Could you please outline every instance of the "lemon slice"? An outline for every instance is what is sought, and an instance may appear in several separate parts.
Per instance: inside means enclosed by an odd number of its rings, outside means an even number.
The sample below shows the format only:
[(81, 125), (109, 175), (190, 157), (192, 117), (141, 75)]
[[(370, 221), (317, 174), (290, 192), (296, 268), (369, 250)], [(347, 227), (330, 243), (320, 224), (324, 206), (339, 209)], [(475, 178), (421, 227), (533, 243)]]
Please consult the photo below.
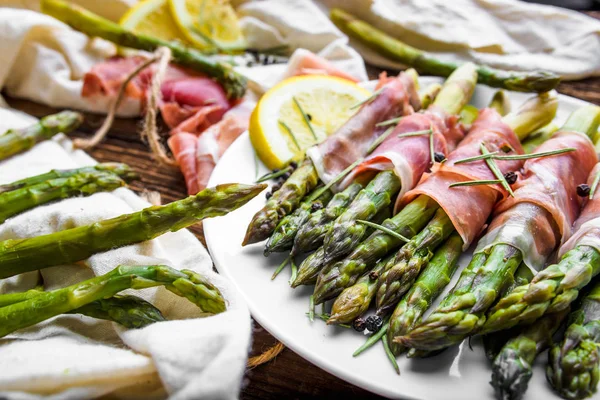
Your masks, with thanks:
[(169, 0), (171, 13), (177, 25), (186, 38), (197, 47), (207, 50), (238, 51), (246, 48), (246, 43), (242, 33), (236, 13), (228, 0)]
[(250, 138), (258, 156), (269, 169), (280, 168), (289, 161), (302, 159), (306, 149), (320, 142), (333, 133), (355, 113), (357, 109), (352, 107), (370, 96), (370, 92), (354, 83), (338, 77), (313, 75), (294, 77), (284, 80), (264, 94), (251, 115), (249, 129)]
[(121, 26), (131, 30), (136, 33), (146, 34), (161, 39), (169, 41), (177, 40), (188, 45), (189, 43), (179, 29), (175, 21), (171, 15), (168, 0), (145, 0), (138, 3), (124, 14), (119, 22)]

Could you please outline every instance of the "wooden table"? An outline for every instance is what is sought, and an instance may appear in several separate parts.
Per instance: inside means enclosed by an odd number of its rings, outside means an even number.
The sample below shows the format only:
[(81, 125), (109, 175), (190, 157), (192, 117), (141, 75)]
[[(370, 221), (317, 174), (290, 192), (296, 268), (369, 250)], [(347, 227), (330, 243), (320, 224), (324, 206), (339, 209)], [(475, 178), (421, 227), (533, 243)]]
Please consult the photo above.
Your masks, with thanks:
[[(287, 348), (274, 360), (247, 372), (241, 395), (241, 399), (321, 398), (337, 396), (347, 399), (377, 398), (378, 397), (337, 378), (316, 367)], [(132, 183), (133, 189), (139, 191), (145, 189), (161, 192), (163, 202), (170, 202), (186, 196), (184, 180), (178, 170), (159, 166), (152, 158), (147, 147), (138, 136), (139, 121), (130, 119), (118, 119), (105, 140), (88, 154), (102, 162), (114, 161), (123, 162), (135, 167), (141, 176), (141, 181)], [(557, 90), (561, 93), (576, 97), (600, 105), (600, 77), (573, 82), (566, 82), (561, 84)], [(28, 101), (8, 98), (7, 100), (10, 106), (39, 117), (55, 112), (52, 108)], [(252, 355), (259, 354), (277, 342), (275, 339), (259, 325), (255, 323), (252, 351)], [(103, 116), (88, 114), (82, 127), (72, 136), (87, 137), (99, 127), (103, 120)], [(197, 225), (191, 230), (204, 242), (201, 225)], [(373, 67), (368, 67), (370, 77), (376, 77), (381, 70)], [(600, 12), (589, 13), (600, 19)]]

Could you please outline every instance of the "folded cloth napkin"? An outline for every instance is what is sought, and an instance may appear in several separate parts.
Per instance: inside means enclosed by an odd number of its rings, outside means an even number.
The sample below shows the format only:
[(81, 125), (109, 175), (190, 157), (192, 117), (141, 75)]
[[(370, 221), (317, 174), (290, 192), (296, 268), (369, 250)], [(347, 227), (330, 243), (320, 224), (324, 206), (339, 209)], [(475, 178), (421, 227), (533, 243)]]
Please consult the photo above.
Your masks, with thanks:
[[(339, 7), (410, 45), (429, 52), (443, 60), (461, 62), (470, 61), (510, 70), (547, 70), (558, 74), (567, 80), (600, 75), (600, 21), (580, 13), (556, 7), (533, 4), (514, 0), (321, 0), (329, 7)], [(352, 45), (356, 47), (369, 63), (387, 67), (400, 67), (356, 42), (352, 41)]]
[[(166, 264), (178, 269), (191, 269), (204, 275), (219, 288), (227, 300), (228, 310), (219, 315), (200, 318), (199, 311), (192, 303), (161, 288), (133, 292), (157, 306), (169, 321), (157, 323), (138, 330), (126, 330), (115, 324), (78, 315), (60, 316), (0, 339), (0, 399), (33, 399), (42, 397), (66, 399), (94, 398), (109, 394), (122, 397), (192, 399), (234, 399), (238, 397), (251, 335), (251, 321), (247, 307), (229, 282), (213, 271), (210, 257), (200, 242), (186, 229), (144, 243), (113, 250), (92, 256), (86, 262), (49, 268), (41, 271), (46, 291), (60, 288), (108, 272), (119, 264), (138, 265)], [(140, 210), (150, 205), (128, 189), (122, 188), (110, 193), (100, 193), (84, 198), (74, 198), (33, 209), (0, 224), (0, 240), (30, 237), (49, 233)], [(45, 172), (54, 168), (70, 168), (95, 164), (84, 152), (73, 149), (69, 139), (59, 134), (58, 139), (40, 143), (25, 153), (0, 162), (0, 184)], [(28, 290), (36, 286), (38, 271), (0, 280), (0, 293)], [(35, 119), (10, 109), (0, 108), (0, 131), (31, 124)]]

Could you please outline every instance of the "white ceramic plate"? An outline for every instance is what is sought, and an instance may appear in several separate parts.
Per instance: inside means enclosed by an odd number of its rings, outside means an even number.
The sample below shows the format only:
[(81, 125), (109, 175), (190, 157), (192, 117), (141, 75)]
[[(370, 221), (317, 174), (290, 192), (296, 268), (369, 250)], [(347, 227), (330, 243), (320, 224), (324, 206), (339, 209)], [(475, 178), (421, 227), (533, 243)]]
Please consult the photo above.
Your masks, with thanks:
[[(209, 250), (219, 272), (232, 280), (246, 300), (254, 318), (275, 337), (301, 356), (323, 369), (349, 382), (365, 389), (390, 398), (466, 400), (494, 399), (493, 390), (490, 384), (491, 370), (479, 340), (475, 338), (471, 342), (473, 350), (464, 342), (432, 358), (410, 360), (403, 356), (398, 359), (401, 375), (395, 373), (379, 343), (356, 358), (351, 357), (354, 350), (364, 343), (365, 337), (350, 329), (327, 326), (319, 319), (311, 323), (307, 318), (308, 300), (314, 287), (303, 287), (293, 290), (287, 285), (291, 269), (284, 270), (273, 282), (270, 277), (285, 256), (280, 254), (265, 258), (262, 254), (264, 243), (241, 247), (246, 228), (252, 217), (265, 203), (265, 195), (261, 194), (240, 209), (224, 217), (204, 221), (204, 230)], [(212, 174), (209, 186), (231, 182), (251, 183), (268, 171), (262, 164), (257, 166), (248, 134), (246, 132), (228, 149)], [(538, 399), (557, 398), (546, 382), (544, 371), (548, 354), (544, 353), (539, 356), (525, 399)], [(571, 112), (587, 103), (561, 94), (559, 110), (556, 121), (560, 126)], [(472, 102), (476, 107), (485, 107), (495, 91), (485, 86), (477, 86)], [(532, 94), (509, 92), (513, 110)], [(433, 77), (422, 77), (421, 87), (443, 80)], [(468, 264), (469, 255), (464, 255), (458, 263), (462, 268)], [(448, 288), (452, 287), (458, 276), (458, 271)]]

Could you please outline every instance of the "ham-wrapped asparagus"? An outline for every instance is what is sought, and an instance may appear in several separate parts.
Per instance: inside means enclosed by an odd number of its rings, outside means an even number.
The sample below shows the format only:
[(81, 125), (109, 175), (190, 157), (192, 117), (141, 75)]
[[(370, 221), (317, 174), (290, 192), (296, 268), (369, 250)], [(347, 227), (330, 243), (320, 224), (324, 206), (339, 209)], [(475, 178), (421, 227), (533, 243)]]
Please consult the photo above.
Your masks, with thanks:
[(577, 195), (577, 186), (584, 182), (598, 159), (592, 142), (589, 138), (597, 129), (596, 116), (600, 110), (595, 107), (585, 107), (573, 113), (560, 132), (556, 134), (525, 162), (522, 175), (513, 186), (514, 195), (500, 202), (488, 232), (480, 241), (473, 260), (461, 277), (455, 288), (426, 320), (406, 336), (398, 338), (404, 345), (428, 351), (443, 348), (458, 342), (470, 335), (477, 333), (485, 321), (485, 313), (495, 301), (503, 287), (510, 283), (518, 266), (523, 261), (532, 268), (541, 268), (554, 249), (570, 237), (572, 224), (578, 215), (583, 199)]

